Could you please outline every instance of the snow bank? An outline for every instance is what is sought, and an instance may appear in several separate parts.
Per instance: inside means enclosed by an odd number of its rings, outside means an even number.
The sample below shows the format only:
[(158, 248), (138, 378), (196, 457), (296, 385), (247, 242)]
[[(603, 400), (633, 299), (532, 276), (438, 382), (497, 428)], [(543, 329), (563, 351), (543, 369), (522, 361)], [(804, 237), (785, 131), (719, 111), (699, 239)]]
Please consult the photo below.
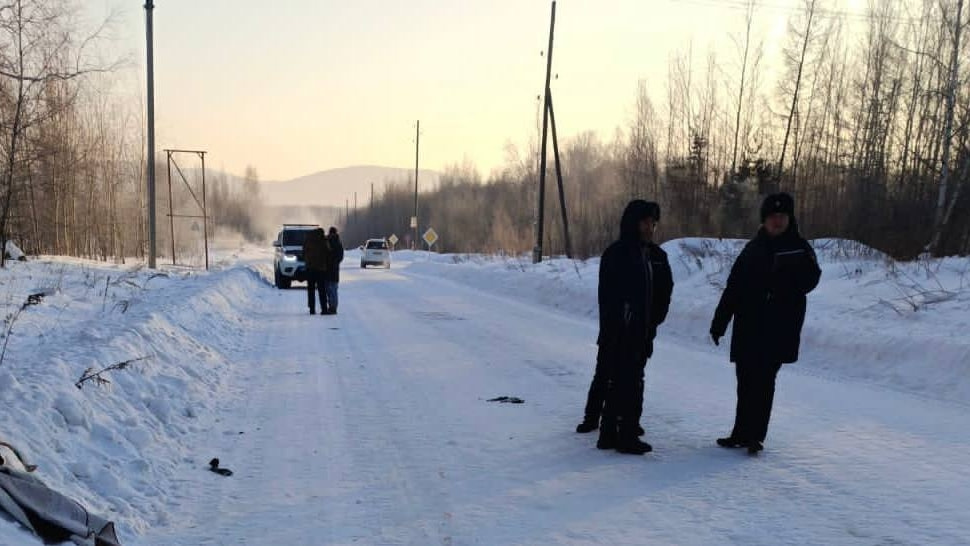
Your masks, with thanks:
[[(48, 484), (87, 506), (91, 511), (117, 522), (122, 539), (168, 523), (168, 515), (180, 501), (169, 494), (208, 458), (184, 441), (188, 434), (204, 429), (216, 406), (231, 396), (225, 377), (233, 372), (226, 355), (237, 346), (247, 323), (252, 290), (264, 282), (261, 273), (242, 266), (209, 273), (171, 271), (159, 275), (146, 270), (111, 267), (81, 261), (45, 260), (12, 264), (0, 273), (0, 292), (7, 325), (14, 320), (6, 354), (0, 369), (0, 439), (17, 447), (28, 461), (38, 465), (37, 475)], [(123, 369), (106, 372), (102, 377), (111, 383), (98, 384), (96, 379), (74, 386), (86, 371), (98, 371), (112, 364), (145, 357)], [(22, 530), (0, 517), (0, 544), (24, 541)], [(19, 311), (30, 295), (40, 302)]]
[[(847, 240), (826, 239), (813, 241), (823, 269), (822, 283), (809, 297), (809, 310), (803, 335), (802, 359), (794, 370), (841, 379), (863, 380), (916, 394), (949, 401), (966, 402), (970, 397), (970, 306), (970, 259), (960, 258), (899, 263), (866, 246)], [(398, 263), (409, 262), (409, 272), (438, 276), (516, 299), (538, 302), (561, 310), (595, 319), (598, 258), (582, 261), (556, 258), (535, 265), (525, 256), (443, 255), (402, 251), (393, 256)], [(662, 245), (669, 255), (676, 283), (670, 316), (660, 332), (661, 340), (675, 338), (680, 342), (710, 344), (706, 332), (732, 263), (746, 241), (739, 240), (679, 239)], [(727, 355), (726, 344), (717, 349)]]

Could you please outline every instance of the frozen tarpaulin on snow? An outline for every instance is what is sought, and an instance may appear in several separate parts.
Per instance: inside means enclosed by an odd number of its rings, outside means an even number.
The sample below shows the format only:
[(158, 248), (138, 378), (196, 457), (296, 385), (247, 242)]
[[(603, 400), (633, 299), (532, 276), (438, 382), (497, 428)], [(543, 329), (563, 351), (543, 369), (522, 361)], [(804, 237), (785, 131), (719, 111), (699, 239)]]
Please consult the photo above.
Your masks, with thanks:
[(20, 261), (26, 260), (26, 255), (13, 241), (9, 240), (6, 242), (4, 251), (7, 258), (15, 260)]
[(89, 513), (85, 508), (75, 501), (51, 489), (32, 475), (18, 470), (4, 459), (0, 466), (0, 508), (22, 525), (47, 543), (54, 543), (70, 541), (80, 546), (120, 546), (113, 523), (105, 519)]

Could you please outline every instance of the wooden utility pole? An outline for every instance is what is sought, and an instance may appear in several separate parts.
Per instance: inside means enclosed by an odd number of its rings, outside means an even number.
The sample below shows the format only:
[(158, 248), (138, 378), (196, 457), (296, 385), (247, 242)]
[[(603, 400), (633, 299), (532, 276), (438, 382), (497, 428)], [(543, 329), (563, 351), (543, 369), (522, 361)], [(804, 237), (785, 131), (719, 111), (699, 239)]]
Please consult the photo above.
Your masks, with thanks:
[(418, 250), (418, 187), (419, 165), (420, 124), (420, 120), (417, 120), (416, 130), (415, 173), (414, 177), (415, 181), (414, 190), (414, 209), (413, 216), (411, 220), (413, 231), (412, 250)]
[(148, 266), (152, 269), (156, 268), (157, 243), (156, 230), (155, 164), (154, 89), (153, 50), (153, 0), (146, 0), (144, 7), (146, 11), (147, 95), (147, 190), (146, 203), (148, 211), (148, 231), (149, 239)]
[(543, 252), (545, 184), (546, 168), (546, 156), (549, 110), (549, 99), (553, 50), (556, 7), (556, 1), (553, 0), (551, 10), (551, 19), (548, 46), (546, 53), (547, 59), (547, 66), (544, 89), (543, 124), (540, 153), (539, 182), (537, 200), (536, 227), (536, 241), (533, 254), (534, 264), (542, 261)]
[(558, 187), (563, 229), (565, 251), (566, 257), (572, 259), (572, 248), (564, 189), (557, 135), (557, 131), (552, 98), (551, 91), (548, 96), (548, 109), (552, 132), (553, 148)]

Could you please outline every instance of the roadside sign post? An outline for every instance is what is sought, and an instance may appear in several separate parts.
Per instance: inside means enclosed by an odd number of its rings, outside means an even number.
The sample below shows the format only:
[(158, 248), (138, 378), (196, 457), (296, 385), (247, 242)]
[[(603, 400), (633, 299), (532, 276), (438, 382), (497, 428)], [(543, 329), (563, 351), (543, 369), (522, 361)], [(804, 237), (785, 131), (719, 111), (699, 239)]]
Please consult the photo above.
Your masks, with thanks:
[(428, 246), (429, 252), (440, 237), (438, 235), (433, 228), (429, 228), (422, 237)]
[(387, 240), (391, 246), (393, 251), (399, 241), (399, 240), (396, 234), (391, 234), (388, 238)]

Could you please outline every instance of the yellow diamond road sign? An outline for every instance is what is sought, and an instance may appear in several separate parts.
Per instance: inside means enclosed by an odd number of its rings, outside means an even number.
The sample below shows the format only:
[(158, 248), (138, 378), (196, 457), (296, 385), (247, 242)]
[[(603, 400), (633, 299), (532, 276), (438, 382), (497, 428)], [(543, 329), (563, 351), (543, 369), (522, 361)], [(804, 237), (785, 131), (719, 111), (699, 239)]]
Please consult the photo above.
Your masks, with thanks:
[(388, 238), (388, 242), (393, 246), (395, 246), (398, 242), (399, 241), (398, 237), (394, 234), (393, 234)]
[(435, 232), (433, 228), (429, 228), (423, 235), (423, 240), (427, 243), (429, 247), (433, 246), (439, 238), (437, 233)]

